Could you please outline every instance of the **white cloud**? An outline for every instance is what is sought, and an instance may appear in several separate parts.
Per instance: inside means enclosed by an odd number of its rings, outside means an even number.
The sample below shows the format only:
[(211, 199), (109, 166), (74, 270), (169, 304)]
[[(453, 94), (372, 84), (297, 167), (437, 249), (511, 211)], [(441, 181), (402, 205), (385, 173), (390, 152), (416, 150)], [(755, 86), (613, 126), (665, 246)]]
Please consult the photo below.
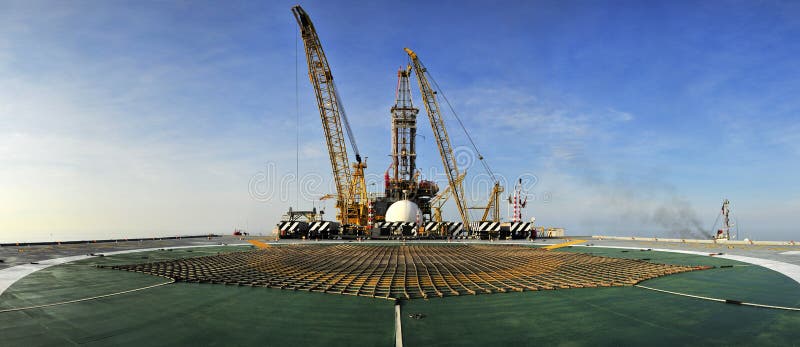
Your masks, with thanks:
[(634, 116), (630, 113), (617, 110), (612, 108), (608, 108), (608, 110), (611, 114), (611, 115), (610, 119), (614, 121), (623, 122), (628, 122), (633, 120)]

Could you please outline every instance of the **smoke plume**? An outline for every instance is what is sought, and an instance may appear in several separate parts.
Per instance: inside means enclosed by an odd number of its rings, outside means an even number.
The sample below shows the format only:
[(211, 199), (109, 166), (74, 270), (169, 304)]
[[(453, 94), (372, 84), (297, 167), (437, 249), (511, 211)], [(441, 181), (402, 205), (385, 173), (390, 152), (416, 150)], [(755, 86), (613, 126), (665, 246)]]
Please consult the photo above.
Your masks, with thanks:
[(656, 207), (652, 214), (650, 219), (654, 224), (663, 228), (672, 236), (676, 236), (682, 238), (707, 239), (712, 237), (707, 230), (706, 232), (700, 219), (697, 214), (688, 201), (675, 196), (674, 195), (669, 203)]

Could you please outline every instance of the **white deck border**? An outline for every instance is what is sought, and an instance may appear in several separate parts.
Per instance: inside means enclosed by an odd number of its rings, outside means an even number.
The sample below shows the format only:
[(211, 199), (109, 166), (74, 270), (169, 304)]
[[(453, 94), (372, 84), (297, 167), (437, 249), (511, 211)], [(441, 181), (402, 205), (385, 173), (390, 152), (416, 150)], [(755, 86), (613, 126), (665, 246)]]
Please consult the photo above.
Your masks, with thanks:
[[(713, 257), (733, 260), (752, 264), (764, 267), (771, 270), (778, 272), (786, 276), (800, 284), (800, 266), (775, 260), (735, 255), (724, 254), (722, 255), (713, 255)], [(706, 256), (710, 256), (717, 253), (682, 250), (655, 248), (640, 247), (620, 246), (616, 246), (594, 245), (590, 246), (586, 245), (572, 245), (579, 247), (613, 248), (618, 249), (634, 249), (638, 250), (647, 249), (654, 251), (679, 253)]]
[[(0, 296), (13, 284), (23, 278), (37, 271), (45, 269), (52, 266), (90, 258), (94, 257), (90, 255), (79, 255), (73, 256), (43, 260), (38, 262), (38, 264), (23, 264), (0, 270)], [(207, 247), (236, 246), (248, 245), (250, 243), (238, 244), (212, 245), (200, 245), (184, 246), (164, 247), (137, 249), (107, 252), (99, 252), (95, 254), (111, 255), (126, 254), (131, 253), (172, 249)]]

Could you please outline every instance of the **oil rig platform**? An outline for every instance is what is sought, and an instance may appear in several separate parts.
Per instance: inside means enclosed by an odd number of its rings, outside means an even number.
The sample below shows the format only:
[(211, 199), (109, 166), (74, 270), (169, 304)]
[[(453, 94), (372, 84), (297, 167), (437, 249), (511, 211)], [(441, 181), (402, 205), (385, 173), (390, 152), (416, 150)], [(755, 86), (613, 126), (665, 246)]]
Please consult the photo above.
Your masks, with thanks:
[[(536, 237), (535, 220), (523, 221), (521, 211), (526, 202), (518, 185), (508, 200), (514, 212), (509, 221), (501, 221), (500, 211), (501, 197), (504, 189), (460, 120), (458, 124), (462, 127), (477, 158), (492, 183), (487, 202), (476, 206), (470, 206), (463, 186), (467, 171), (459, 167), (438, 99), (443, 93), (415, 51), (405, 48), (409, 63), (398, 70), (394, 105), (390, 108), (391, 120), (391, 160), (384, 174), (383, 194), (368, 194), (365, 180), (366, 158), (362, 158), (318, 34), (308, 14), (299, 6), (295, 6), (292, 10), (301, 32), (308, 69), (308, 75), (316, 97), (336, 190), (334, 194), (327, 194), (321, 199), (335, 199), (336, 213), (335, 221), (324, 221), (320, 215), (306, 211), (301, 213), (289, 211), (274, 230), (282, 238), (436, 238), (531, 239)], [(422, 178), (416, 163), (418, 154), (416, 142), (418, 125), (417, 116), (420, 111), (413, 103), (411, 81), (412, 74), (415, 78), (448, 183), (442, 190), (435, 181)], [(455, 204), (460, 219), (446, 222), (442, 217), (442, 206), (450, 200)], [(471, 218), (471, 210), (478, 210), (480, 218)], [(354, 152), (354, 162), (350, 161), (349, 151)]]

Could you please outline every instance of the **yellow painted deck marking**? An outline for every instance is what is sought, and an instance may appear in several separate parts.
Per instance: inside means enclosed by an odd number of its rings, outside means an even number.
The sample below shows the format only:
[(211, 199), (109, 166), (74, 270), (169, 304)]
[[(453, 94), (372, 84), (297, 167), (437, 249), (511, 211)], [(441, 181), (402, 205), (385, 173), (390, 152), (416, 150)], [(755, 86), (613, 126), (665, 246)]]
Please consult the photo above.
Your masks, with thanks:
[(586, 242), (586, 240), (572, 240), (574, 241), (570, 241), (558, 244), (543, 247), (543, 249), (548, 250), (550, 250), (568, 246), (581, 243)]
[(251, 243), (252, 244), (261, 249), (263, 249), (271, 247), (271, 246), (263, 242), (256, 240), (248, 240), (247, 242)]

